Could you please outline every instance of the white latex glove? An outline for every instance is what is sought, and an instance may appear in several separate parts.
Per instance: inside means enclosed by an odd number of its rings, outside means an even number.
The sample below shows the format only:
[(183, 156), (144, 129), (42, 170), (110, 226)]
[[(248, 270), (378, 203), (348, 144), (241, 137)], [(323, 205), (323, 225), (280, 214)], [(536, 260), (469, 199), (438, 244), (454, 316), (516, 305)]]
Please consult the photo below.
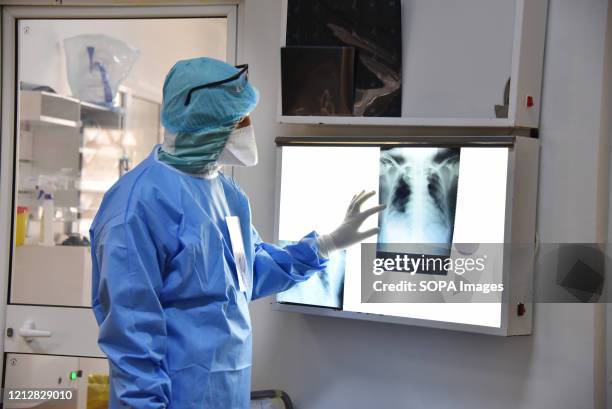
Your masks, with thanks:
[(321, 257), (327, 258), (335, 251), (344, 249), (354, 244), (358, 243), (371, 236), (375, 235), (379, 232), (379, 228), (374, 228), (360, 233), (359, 229), (363, 222), (369, 217), (385, 209), (386, 205), (382, 204), (371, 208), (362, 212), (360, 208), (364, 202), (375, 194), (375, 191), (367, 192), (363, 191), (354, 196), (349, 206), (344, 220), (338, 228), (329, 234), (321, 235), (317, 238), (318, 252)]

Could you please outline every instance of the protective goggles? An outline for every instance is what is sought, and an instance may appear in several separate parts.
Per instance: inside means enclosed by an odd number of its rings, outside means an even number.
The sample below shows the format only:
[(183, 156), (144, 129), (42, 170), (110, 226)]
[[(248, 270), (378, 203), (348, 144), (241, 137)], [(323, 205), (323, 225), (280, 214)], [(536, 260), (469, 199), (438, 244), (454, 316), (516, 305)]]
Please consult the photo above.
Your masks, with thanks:
[(208, 88), (219, 86), (236, 80), (246, 73), (246, 78), (248, 81), (248, 64), (234, 66), (240, 70), (235, 74), (223, 80), (213, 82), (197, 86), (190, 89), (187, 94), (185, 101), (185, 106), (189, 105), (191, 98), (193, 92)]

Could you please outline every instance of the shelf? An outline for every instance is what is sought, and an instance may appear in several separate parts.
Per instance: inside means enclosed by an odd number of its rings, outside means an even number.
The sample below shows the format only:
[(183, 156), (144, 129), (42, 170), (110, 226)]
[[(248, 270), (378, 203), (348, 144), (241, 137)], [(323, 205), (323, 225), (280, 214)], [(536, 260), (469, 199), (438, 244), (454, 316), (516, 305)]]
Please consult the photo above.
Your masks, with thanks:
[(79, 128), (84, 124), (94, 124), (103, 128), (120, 129), (122, 125), (122, 120), (124, 113), (121, 108), (115, 108), (82, 101), (72, 97), (68, 97), (43, 91), (29, 91), (25, 90), (20, 92), (20, 119), (23, 123), (35, 126), (55, 126), (71, 128)]
[(24, 119), (23, 122), (34, 125), (38, 125), (42, 124), (47, 125), (51, 125), (72, 128), (77, 128), (80, 126), (80, 122), (76, 121), (59, 118), (48, 116), (42, 115), (35, 119), (33, 118)]
[(120, 129), (122, 125), (123, 112), (120, 108), (116, 108), (80, 101), (80, 117), (83, 124), (86, 125), (92, 124), (107, 129)]
[(72, 128), (76, 128), (80, 126), (79, 109), (79, 101), (73, 98), (42, 91), (32, 91), (22, 90), (20, 93), (20, 120), (25, 123), (35, 125), (51, 125)]
[(79, 101), (82, 108), (106, 112), (117, 112), (120, 110), (117, 108), (113, 108), (106, 106), (92, 103), (83, 101)]
[(45, 91), (21, 91), (23, 92), (27, 92), (38, 93), (45, 98), (49, 98), (50, 100), (54, 100), (54, 99), (61, 102), (74, 103), (78, 103), (79, 101), (78, 99), (51, 92)]
[[(282, 115), (282, 80), (278, 77), (277, 110), (277, 121), (282, 124), (359, 126), (422, 127), (537, 128), (539, 124), (541, 85), (548, 0), (495, 0), (484, 2), (478, 0), (431, 2), (424, 0), (402, 1), (402, 117), (302, 116)], [(287, 45), (288, 11), (288, 0), (282, 0), (280, 47)], [(511, 77), (509, 88), (508, 118), (494, 117), (494, 106), (504, 103), (505, 86)]]
[(401, 126), (424, 127), (479, 127), (506, 128), (514, 126), (512, 121), (507, 118), (493, 118), (489, 119), (477, 118), (423, 118), (401, 117), (368, 117), (314, 116), (283, 116), (281, 115), (277, 121), (282, 124), (306, 124), (329, 125), (348, 125), (371, 126)]

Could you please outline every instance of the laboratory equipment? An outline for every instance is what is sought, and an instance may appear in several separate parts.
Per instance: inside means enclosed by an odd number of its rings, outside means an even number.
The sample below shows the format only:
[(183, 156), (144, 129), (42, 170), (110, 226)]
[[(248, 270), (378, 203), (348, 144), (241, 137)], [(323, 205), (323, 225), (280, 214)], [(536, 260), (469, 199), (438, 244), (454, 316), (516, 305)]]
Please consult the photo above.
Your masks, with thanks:
[[(278, 295), (275, 309), (340, 317), (382, 321), (503, 335), (527, 334), (531, 331), (531, 302), (537, 182), (538, 140), (528, 135), (460, 137), (277, 137), (278, 152), (276, 236), (280, 243), (296, 240), (297, 233), (307, 226), (321, 232), (329, 232), (345, 209), (344, 201), (357, 189), (378, 191), (378, 201), (388, 206), (376, 220), (365, 221), (363, 231), (379, 226), (381, 231), (378, 237), (347, 249), (343, 265), (327, 272), (327, 278), (316, 273), (313, 284), (308, 281)], [(489, 257), (481, 275), (463, 275), (463, 281), (477, 280), (503, 284), (503, 290), (494, 298), (488, 293), (437, 293), (431, 294), (393, 293), (394, 298), (386, 298), (372, 290), (375, 276), (370, 261), (380, 256), (380, 250), (453, 262), (468, 257)], [(406, 277), (413, 280), (439, 282), (455, 281), (462, 269), (458, 262), (442, 275), (420, 270)], [(317, 196), (305, 196), (302, 189), (313, 180), (317, 180)], [(342, 283), (340, 291), (334, 293), (332, 283)], [(400, 272), (390, 271), (389, 277), (399, 277)], [(516, 307), (519, 303), (527, 308), (519, 312)]]

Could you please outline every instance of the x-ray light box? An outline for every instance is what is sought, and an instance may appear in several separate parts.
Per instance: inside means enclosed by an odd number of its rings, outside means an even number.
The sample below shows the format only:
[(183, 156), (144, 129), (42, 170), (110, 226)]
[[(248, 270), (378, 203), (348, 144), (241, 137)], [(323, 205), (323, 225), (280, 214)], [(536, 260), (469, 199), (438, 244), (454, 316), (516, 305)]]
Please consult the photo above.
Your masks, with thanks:
[[(524, 136), (483, 137), (381, 137), (361, 138), (339, 137), (279, 137), (276, 141), (278, 148), (277, 176), (276, 239), (282, 245), (294, 242), (313, 230), (322, 233), (329, 233), (341, 222), (353, 195), (363, 190), (377, 193), (361, 207), (366, 209), (382, 202), (388, 207), (376, 216), (368, 218), (361, 230), (379, 227), (379, 233), (362, 244), (334, 254), (325, 270), (277, 296), (275, 309), (340, 317), (382, 321), (501, 335), (520, 335), (531, 333), (531, 281), (533, 266), (532, 252), (516, 250), (532, 247), (534, 243), (538, 153), (538, 139)], [(442, 260), (456, 259), (471, 245), (487, 255), (487, 267), (479, 278), (496, 281), (504, 285), (498, 299), (460, 297), (455, 293), (443, 296), (416, 295), (394, 300), (364, 297), (364, 288), (369, 288), (368, 271), (364, 270), (368, 256), (393, 258), (405, 254), (406, 246), (414, 250), (411, 255), (423, 254)], [(436, 271), (416, 270), (416, 277), (426, 273), (435, 278), (449, 273), (440, 269)]]

